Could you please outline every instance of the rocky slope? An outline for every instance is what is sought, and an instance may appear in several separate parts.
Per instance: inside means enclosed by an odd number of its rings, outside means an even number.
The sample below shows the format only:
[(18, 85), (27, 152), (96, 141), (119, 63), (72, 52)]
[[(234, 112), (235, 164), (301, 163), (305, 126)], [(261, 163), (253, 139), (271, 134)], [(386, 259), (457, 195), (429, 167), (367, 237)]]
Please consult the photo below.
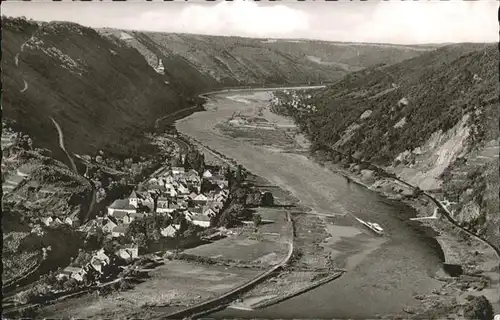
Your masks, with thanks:
[(465, 227), (485, 237), (500, 248), (500, 218), (498, 214), (499, 197), (498, 168), (499, 139), (498, 118), (498, 46), (491, 44), (459, 44), (445, 47), (394, 65), (370, 68), (348, 75), (341, 81), (323, 90), (284, 97), (288, 101), (288, 107), (280, 110), (293, 116), (312, 140), (314, 150), (331, 151), (332, 160), (352, 162), (356, 159), (376, 164), (424, 190), (430, 190), (447, 203), (455, 219)]

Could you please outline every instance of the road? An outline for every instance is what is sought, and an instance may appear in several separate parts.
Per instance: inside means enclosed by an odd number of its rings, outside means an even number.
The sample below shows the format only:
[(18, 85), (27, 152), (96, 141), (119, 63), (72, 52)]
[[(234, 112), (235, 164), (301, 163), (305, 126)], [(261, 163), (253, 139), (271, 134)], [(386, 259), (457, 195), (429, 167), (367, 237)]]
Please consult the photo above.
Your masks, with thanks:
[[(61, 148), (68, 158), (69, 161), (74, 172), (79, 175), (76, 165), (73, 159), (69, 153), (66, 149), (64, 142), (64, 134), (60, 126), (54, 118), (50, 117), (58, 133), (59, 143), (60, 148)], [(90, 185), (92, 189), (92, 194), (88, 209), (83, 220), (84, 223), (89, 220), (92, 213), (94, 209), (96, 202), (96, 193), (97, 191), (94, 184), (92, 180), (84, 176), (81, 176), (86, 179)]]

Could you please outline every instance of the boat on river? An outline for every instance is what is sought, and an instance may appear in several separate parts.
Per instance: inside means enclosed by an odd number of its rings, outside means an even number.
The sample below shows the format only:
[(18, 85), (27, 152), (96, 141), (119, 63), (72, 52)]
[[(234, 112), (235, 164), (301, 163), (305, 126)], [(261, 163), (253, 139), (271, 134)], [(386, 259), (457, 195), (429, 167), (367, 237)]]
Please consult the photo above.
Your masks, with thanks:
[(363, 220), (356, 217), (355, 217), (359, 222), (371, 230), (379, 235), (383, 235), (384, 233), (383, 228), (377, 223), (368, 222)]

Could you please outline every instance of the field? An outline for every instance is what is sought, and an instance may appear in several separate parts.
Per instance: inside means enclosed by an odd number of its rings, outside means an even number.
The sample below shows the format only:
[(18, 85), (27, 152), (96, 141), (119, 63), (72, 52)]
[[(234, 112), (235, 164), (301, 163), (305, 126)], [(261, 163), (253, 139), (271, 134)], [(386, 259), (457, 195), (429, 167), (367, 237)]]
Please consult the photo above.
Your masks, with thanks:
[(232, 236), (185, 251), (187, 253), (206, 257), (230, 259), (254, 264), (257, 263), (266, 266), (270, 266), (279, 263), (288, 252), (288, 248), (286, 236), (289, 232), (284, 209), (264, 208), (258, 208), (254, 211), (262, 216), (263, 224), (259, 226), (257, 232), (254, 232), (253, 225), (236, 229), (237, 235)]
[(44, 309), (40, 316), (47, 317), (55, 316), (60, 317), (74, 317), (79, 318), (106, 317), (121, 318), (139, 313), (143, 316), (148, 312), (157, 313), (174, 311), (176, 307), (184, 307), (222, 294), (243, 283), (248, 281), (256, 276), (258, 272), (245, 269), (239, 269), (188, 263), (179, 261), (167, 261), (165, 265), (159, 267), (150, 273), (151, 278), (126, 292), (116, 292), (104, 297), (93, 295), (77, 299), (72, 299)]

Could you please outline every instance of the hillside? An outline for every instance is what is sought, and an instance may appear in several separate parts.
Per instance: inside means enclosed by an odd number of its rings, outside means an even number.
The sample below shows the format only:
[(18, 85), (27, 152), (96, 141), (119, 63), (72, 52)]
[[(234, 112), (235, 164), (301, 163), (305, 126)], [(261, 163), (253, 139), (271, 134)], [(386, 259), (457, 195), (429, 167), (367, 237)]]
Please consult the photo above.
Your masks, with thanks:
[(369, 68), (349, 75), (337, 83), (323, 90), (292, 95), (282, 95), (274, 110), (293, 116), (313, 142), (313, 151), (321, 150), (331, 152), (331, 158), (336, 161), (352, 162), (356, 159), (376, 164), (424, 190), (435, 192), (451, 203), (450, 209), (460, 224), (477, 233), (483, 235), (500, 248), (500, 218), (498, 214), (499, 201), (498, 162), (499, 145), (498, 112), (499, 93), (498, 80), (498, 47), (493, 44), (460, 44), (443, 47), (436, 50), (394, 65)]
[(152, 67), (156, 67), (160, 59), (165, 67), (165, 78), (184, 87), (187, 92), (195, 92), (207, 86), (218, 87), (255, 85), (259, 86), (281, 84), (303, 84), (336, 81), (347, 73), (380, 63), (393, 63), (414, 57), (433, 48), (429, 47), (394, 46), (370, 44), (337, 43), (320, 41), (298, 40), (255, 39), (247, 38), (149, 32), (128, 31), (112, 29), (101, 29), (102, 34), (111, 35), (124, 41), (141, 52)]
[[(194, 103), (193, 96), (201, 92), (229, 86), (243, 86), (336, 81), (348, 72), (375, 64), (395, 62), (414, 57), (432, 48), (421, 47), (331, 43), (316, 41), (269, 40), (143, 32), (125, 32), (108, 29), (97, 30), (66, 22), (40, 23), (30, 20), (2, 17), (2, 47), (3, 117), (10, 120), (14, 130), (30, 134), (36, 146), (50, 149), (59, 160), (64, 157), (57, 145), (57, 133), (49, 117), (53, 117), (60, 125), (70, 152), (95, 154), (99, 149), (120, 156), (140, 153), (139, 149), (144, 143), (142, 133), (153, 126), (155, 119), (173, 113)], [(160, 58), (166, 71), (155, 72)]]
[(66, 143), (70, 152), (93, 153), (100, 149), (119, 154), (127, 154), (141, 145), (142, 132), (151, 125), (154, 119), (162, 115), (173, 112), (185, 106), (185, 101), (171, 88), (165, 84), (163, 79), (149, 67), (141, 55), (135, 50), (118, 41), (111, 41), (91, 29), (76, 24), (64, 22), (38, 23), (21, 19), (2, 18), (2, 75), (3, 93), (2, 97), (3, 117), (13, 121), (12, 125), (15, 130), (27, 133), (32, 136), (36, 145), (47, 148), (58, 154), (57, 133), (50, 118), (51, 116), (60, 124), (65, 136)]

